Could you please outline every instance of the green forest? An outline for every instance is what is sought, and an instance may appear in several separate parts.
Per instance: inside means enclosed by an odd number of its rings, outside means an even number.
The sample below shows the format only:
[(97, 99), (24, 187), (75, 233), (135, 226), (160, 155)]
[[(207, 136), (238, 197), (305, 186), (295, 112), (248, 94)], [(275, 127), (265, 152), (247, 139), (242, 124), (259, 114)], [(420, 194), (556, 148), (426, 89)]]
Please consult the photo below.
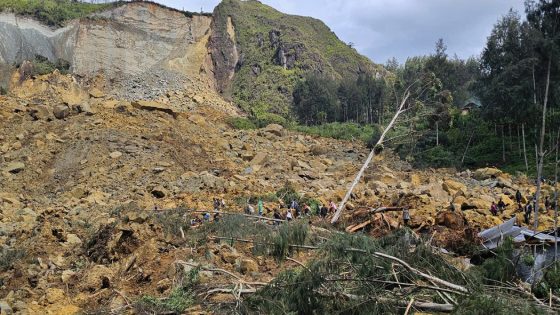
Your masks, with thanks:
[[(388, 137), (388, 145), (404, 158), (417, 166), (434, 167), (463, 167), (497, 166), (511, 172), (519, 171), (531, 174), (536, 172), (536, 147), (539, 143), (543, 116), (543, 104), (548, 104), (543, 152), (552, 153), (557, 141), (560, 126), (559, 97), (559, 70), (558, 3), (541, 1), (526, 1), (524, 15), (514, 11), (506, 12), (495, 24), (481, 55), (463, 60), (448, 54), (445, 42), (441, 39), (436, 42), (434, 50), (430, 55), (411, 57), (400, 65), (394, 58), (386, 62), (384, 72), (362, 74), (356, 79), (338, 79), (309, 72), (294, 85), (292, 112), (287, 124), (298, 130), (319, 135), (347, 139), (361, 139), (371, 143), (395, 113), (395, 109), (407, 90), (411, 93), (406, 105), (406, 111)], [(251, 127), (266, 124), (252, 116)], [(545, 161), (552, 161), (554, 154), (546, 154)], [(552, 164), (544, 162), (545, 178), (547, 166)]]

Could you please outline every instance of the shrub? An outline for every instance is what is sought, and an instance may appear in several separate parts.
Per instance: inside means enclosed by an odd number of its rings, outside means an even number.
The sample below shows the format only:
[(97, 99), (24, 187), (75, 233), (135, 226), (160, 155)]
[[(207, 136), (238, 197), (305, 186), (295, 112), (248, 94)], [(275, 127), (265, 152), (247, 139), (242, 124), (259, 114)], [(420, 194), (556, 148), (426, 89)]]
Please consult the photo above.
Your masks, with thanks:
[(509, 281), (513, 279), (515, 275), (515, 265), (512, 260), (513, 256), (513, 248), (514, 250), (513, 241), (509, 238), (504, 241), (502, 245), (498, 247), (495, 251), (495, 257), (485, 260), (480, 267), (481, 273), (484, 279), (492, 281), (496, 281), (503, 282)]
[(8, 270), (12, 268), (15, 263), (23, 258), (25, 253), (23, 250), (2, 248), (0, 251), (0, 272), (3, 272)]
[(232, 128), (242, 130), (248, 130), (257, 129), (257, 125), (250, 119), (248, 118), (238, 117), (234, 117), (236, 118), (231, 118), (227, 120), (227, 122)]
[(556, 263), (546, 269), (542, 279), (535, 285), (533, 289), (535, 293), (538, 297), (545, 298), (549, 297), (550, 290), (552, 290), (552, 293), (557, 296), (560, 294), (560, 262), (556, 262)]
[(135, 311), (140, 314), (182, 314), (186, 309), (194, 304), (195, 300), (195, 293), (194, 291), (195, 287), (198, 283), (199, 277), (198, 278), (199, 270), (200, 269), (196, 268), (190, 271), (181, 281), (180, 285), (174, 288), (169, 296), (162, 299), (152, 296), (144, 296), (134, 304)]

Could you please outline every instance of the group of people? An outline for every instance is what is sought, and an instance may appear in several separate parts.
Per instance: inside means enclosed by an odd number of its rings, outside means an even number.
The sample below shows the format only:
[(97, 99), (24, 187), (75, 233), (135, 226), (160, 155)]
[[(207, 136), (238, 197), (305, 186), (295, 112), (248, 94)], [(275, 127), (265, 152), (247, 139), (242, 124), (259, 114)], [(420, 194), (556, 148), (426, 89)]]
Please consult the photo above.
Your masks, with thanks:
[[(524, 206), (522, 202), (523, 197), (520, 191), (518, 189), (515, 194), (515, 198), (517, 205), (517, 211), (523, 213), (524, 219), (525, 224), (529, 224), (531, 219), (532, 214), (535, 208), (536, 200), (535, 196), (528, 198)], [(491, 213), (496, 216), (499, 212), (503, 212), (508, 205), (504, 203), (503, 199), (501, 197), (497, 204), (493, 201), (490, 210)], [(546, 196), (544, 202), (544, 211), (553, 210), (556, 206), (555, 200), (551, 201), (549, 196)]]
[[(277, 226), (282, 220), (291, 221), (297, 218), (310, 217), (314, 213), (323, 219), (326, 218), (329, 213), (333, 213), (337, 211), (337, 205), (331, 200), (326, 204), (315, 204), (315, 211), (313, 211), (311, 207), (307, 202), (300, 205), (297, 200), (293, 199), (288, 207), (285, 207), (284, 202), (279, 199), (279, 206), (273, 210), (273, 219), (279, 220), (274, 222)], [(264, 216), (264, 206), (262, 201), (260, 198), (257, 202), (257, 211), (248, 200), (244, 210), (245, 214), (253, 215), (258, 214), (258, 216)]]

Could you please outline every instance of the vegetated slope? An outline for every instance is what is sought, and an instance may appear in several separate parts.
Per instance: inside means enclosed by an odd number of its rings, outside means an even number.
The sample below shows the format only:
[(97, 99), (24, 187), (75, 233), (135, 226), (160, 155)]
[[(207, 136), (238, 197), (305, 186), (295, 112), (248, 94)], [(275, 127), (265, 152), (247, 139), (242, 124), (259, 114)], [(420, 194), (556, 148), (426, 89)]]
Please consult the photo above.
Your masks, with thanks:
[[(219, 90), (227, 97), (231, 97), (240, 107), (255, 114), (270, 112), (288, 116), (294, 83), (307, 72), (319, 73), (332, 78), (342, 78), (355, 77), (360, 73), (368, 72), (372, 74), (382, 69), (348, 45), (343, 42), (321, 21), (313, 18), (284, 14), (257, 1), (224, 0), (214, 11), (213, 32), (211, 44)], [(224, 54), (217, 54), (220, 49)]]
[(17, 15), (28, 16), (40, 21), (49, 26), (54, 27), (61, 27), (66, 22), (70, 20), (83, 17), (95, 12), (108, 8), (115, 3), (109, 3), (99, 4), (67, 0), (4, 0), (0, 2), (0, 12), (11, 12)]
[(2, 86), (6, 85), (14, 64), (20, 64), (26, 60), (36, 61), (46, 59), (53, 63), (59, 60), (67, 61), (73, 74), (87, 81), (93, 79), (102, 73), (106, 90), (112, 90), (117, 97), (128, 99), (155, 99), (167, 94), (186, 90), (190, 93), (214, 92), (213, 73), (206, 48), (210, 33), (211, 17), (165, 8), (158, 4), (146, 2), (133, 2), (120, 5), (115, 5), (106, 10), (67, 23), (65, 27), (54, 30), (33, 19), (20, 17), (12, 13), (0, 13), (0, 66), (2, 74)]

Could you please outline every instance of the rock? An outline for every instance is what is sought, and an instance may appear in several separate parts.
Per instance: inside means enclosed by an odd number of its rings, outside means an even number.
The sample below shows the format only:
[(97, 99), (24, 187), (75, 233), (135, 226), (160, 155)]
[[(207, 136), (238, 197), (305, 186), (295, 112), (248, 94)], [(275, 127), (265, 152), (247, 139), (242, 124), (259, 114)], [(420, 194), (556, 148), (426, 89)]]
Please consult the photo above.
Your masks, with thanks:
[(137, 100), (139, 101), (135, 101), (131, 102), (131, 105), (135, 108), (143, 110), (152, 111), (160, 111), (168, 114), (171, 115), (176, 118), (177, 114), (174, 110), (167, 105), (159, 102), (142, 100)]
[(4, 300), (0, 301), (0, 315), (9, 315), (14, 314), (13, 310), (12, 309), (8, 303), (8, 302), (5, 301)]
[(24, 170), (25, 168), (25, 164), (21, 162), (11, 162), (4, 168), (4, 172), (5, 171), (12, 174), (16, 174)]
[(48, 288), (46, 291), (46, 298), (48, 303), (53, 304), (59, 302), (60, 302), (65, 298), (65, 294), (63, 290), (58, 288)]
[(70, 114), (70, 110), (68, 106), (64, 105), (58, 105), (53, 108), (53, 113), (56, 119), (63, 119), (69, 116)]
[(89, 270), (84, 271), (85, 274), (81, 282), (81, 286), (85, 289), (92, 292), (103, 288), (110, 288), (113, 278), (113, 271), (106, 266), (102, 265), (95, 265)]
[(151, 194), (155, 197), (160, 199), (165, 197), (168, 195), (168, 191), (163, 187), (164, 186), (158, 185), (151, 190)]
[(73, 106), (73, 109), (79, 113), (83, 113), (87, 115), (94, 115), (95, 113), (94, 109), (93, 111), (90, 104), (88, 103), (90, 102), (84, 102), (80, 104), (78, 104)]
[(323, 155), (327, 153), (329, 149), (324, 146), (318, 145), (312, 145), (310, 148), (310, 150), (311, 154), (316, 156), (321, 155)]
[(250, 165), (261, 165), (261, 166), (265, 164), (267, 160), (267, 154), (264, 152), (258, 152), (253, 158), (250, 163)]
[(105, 96), (105, 95), (100, 89), (93, 87), (95, 88), (90, 89), (89, 94), (91, 97), (96, 98), (101, 98)]
[(270, 124), (266, 126), (264, 130), (267, 133), (269, 133), (277, 136), (280, 137), (284, 135), (284, 127), (278, 124)]
[(258, 270), (258, 264), (252, 259), (247, 258), (245, 259), (241, 259), (240, 264), (240, 272), (244, 274), (249, 274), (253, 272), (257, 272)]
[(0, 201), (8, 203), (14, 206), (15, 207), (19, 207), (21, 203), (20, 203), (19, 199), (16, 194), (0, 192)]
[(112, 159), (116, 159), (122, 156), (123, 155), (122, 152), (118, 151), (114, 151), (109, 154), (109, 155)]
[(62, 273), (61, 278), (62, 282), (66, 284), (70, 282), (73, 277), (74, 277), (76, 273), (74, 271), (70, 270), (64, 270)]
[(457, 192), (461, 191), (463, 195), (467, 192), (467, 188), (465, 184), (452, 180), (448, 179), (442, 183), (442, 188), (451, 195), (455, 195)]
[(239, 254), (235, 252), (225, 250), (220, 252), (222, 260), (227, 263), (234, 264), (236, 261), (240, 256)]
[(140, 224), (144, 223), (149, 217), (149, 214), (145, 212), (138, 211), (134, 211), (127, 214), (128, 220), (128, 221), (133, 222)]
[(478, 180), (483, 180), (492, 178), (496, 178), (502, 174), (502, 171), (498, 169), (489, 167), (491, 168), (484, 168), (478, 169), (473, 173), (473, 177)]
[(165, 279), (160, 280), (156, 285), (157, 290), (161, 293), (163, 293), (170, 289), (171, 288), (173, 284), (171, 280), (169, 278), (165, 278)]
[(67, 234), (66, 239), (66, 243), (72, 245), (77, 245), (82, 244), (82, 240), (75, 234)]
[(35, 120), (47, 120), (51, 119), (51, 114), (47, 106), (43, 105), (34, 105), (34, 106), (27, 108), (27, 111), (31, 117)]
[(464, 220), (462, 216), (459, 212), (443, 211), (441, 211), (437, 213), (436, 218), (436, 224), (440, 225), (445, 226), (451, 229), (462, 229), (464, 226)]

